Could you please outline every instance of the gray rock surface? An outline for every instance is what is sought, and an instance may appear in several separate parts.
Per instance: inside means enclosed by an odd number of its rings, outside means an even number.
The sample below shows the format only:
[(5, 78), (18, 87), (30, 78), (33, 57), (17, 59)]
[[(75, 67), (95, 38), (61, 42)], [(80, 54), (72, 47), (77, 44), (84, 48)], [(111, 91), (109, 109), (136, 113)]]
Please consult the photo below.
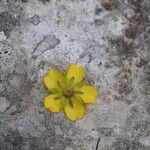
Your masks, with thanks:
[(6, 100), (5, 97), (0, 97), (0, 113), (4, 113), (10, 106), (11, 105), (10, 101)]
[[(98, 150), (150, 150), (150, 57), (150, 0), (0, 0), (0, 97), (3, 97), (0, 101), (0, 132), (0, 150)], [(49, 94), (43, 83), (43, 78), (49, 69), (55, 67), (61, 70), (66, 70), (71, 62), (83, 65), (86, 69), (86, 79), (89, 84), (96, 86), (101, 95), (97, 99), (96, 103), (88, 107), (84, 118), (75, 122), (71, 122), (65, 117), (63, 113), (54, 114), (46, 110), (43, 106), (43, 98)]]

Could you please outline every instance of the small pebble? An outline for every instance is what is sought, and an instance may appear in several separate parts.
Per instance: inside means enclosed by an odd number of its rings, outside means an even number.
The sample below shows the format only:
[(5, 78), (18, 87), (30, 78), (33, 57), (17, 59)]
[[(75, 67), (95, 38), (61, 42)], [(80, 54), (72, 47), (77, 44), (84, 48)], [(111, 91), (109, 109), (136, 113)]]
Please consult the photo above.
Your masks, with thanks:
[(31, 23), (36, 26), (40, 23), (40, 19), (38, 15), (36, 13), (31, 19), (30, 17), (30, 21), (29, 19), (30, 23)]

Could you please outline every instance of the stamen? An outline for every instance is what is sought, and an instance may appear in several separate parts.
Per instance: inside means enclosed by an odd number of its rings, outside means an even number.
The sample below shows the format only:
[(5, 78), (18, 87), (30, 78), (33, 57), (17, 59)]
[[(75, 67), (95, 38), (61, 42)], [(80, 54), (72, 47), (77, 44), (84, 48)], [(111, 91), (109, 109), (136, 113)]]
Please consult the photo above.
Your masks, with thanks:
[(71, 107), (73, 107), (73, 103), (71, 99), (72, 99), (72, 98), (75, 94), (74, 90), (72, 89), (70, 90), (68, 90), (64, 95), (64, 97), (68, 100)]
[(83, 92), (79, 91), (76, 90), (75, 93), (78, 94), (83, 94)]
[(75, 94), (76, 93), (72, 90), (68, 90), (64, 95), (66, 98), (71, 99)]

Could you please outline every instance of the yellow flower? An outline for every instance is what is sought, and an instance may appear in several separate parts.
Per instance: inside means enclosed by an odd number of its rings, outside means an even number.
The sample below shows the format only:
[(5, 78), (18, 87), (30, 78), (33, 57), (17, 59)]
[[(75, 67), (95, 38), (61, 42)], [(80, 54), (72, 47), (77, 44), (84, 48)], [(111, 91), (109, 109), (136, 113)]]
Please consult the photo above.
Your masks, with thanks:
[(95, 103), (98, 93), (95, 87), (87, 85), (85, 85), (84, 80), (84, 68), (75, 64), (71, 64), (66, 74), (55, 69), (50, 70), (46, 76), (44, 78), (44, 82), (46, 86), (49, 90), (50, 91), (50, 95), (45, 98), (44, 103), (45, 108), (52, 112), (59, 112), (63, 109), (66, 115), (70, 120), (74, 121), (78, 119), (83, 118), (85, 111), (85, 104), (94, 103)]

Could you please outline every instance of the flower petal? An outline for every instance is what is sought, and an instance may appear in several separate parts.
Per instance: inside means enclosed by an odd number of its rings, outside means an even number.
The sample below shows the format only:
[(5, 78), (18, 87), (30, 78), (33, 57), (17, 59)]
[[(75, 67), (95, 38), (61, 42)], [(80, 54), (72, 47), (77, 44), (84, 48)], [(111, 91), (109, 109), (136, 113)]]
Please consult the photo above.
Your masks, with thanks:
[(60, 112), (62, 107), (61, 104), (61, 100), (60, 99), (56, 99), (54, 98), (58, 96), (55, 95), (54, 94), (47, 96), (45, 99), (44, 104), (45, 108), (46, 108), (52, 112)]
[(66, 105), (66, 106), (64, 110), (66, 115), (70, 120), (74, 121), (78, 119), (83, 118), (84, 114), (84, 107), (81, 105), (74, 103), (73, 102), (73, 107), (69, 105)]
[(79, 94), (79, 95), (85, 103), (94, 103), (96, 101), (96, 97), (98, 94), (96, 88), (92, 86), (86, 85), (88, 86), (85, 86), (81, 87), (80, 91), (84, 93), (83, 94)]
[(49, 71), (48, 76), (47, 74), (44, 78), (44, 82), (48, 89), (56, 88), (58, 86), (57, 83), (59, 81), (61, 81), (61, 72), (55, 69), (53, 69)]
[(75, 64), (71, 64), (68, 70), (67, 74), (67, 78), (70, 79), (73, 77), (74, 77), (74, 83), (78, 83), (79, 82), (83, 79), (84, 75), (84, 68), (81, 66), (79, 66)]

